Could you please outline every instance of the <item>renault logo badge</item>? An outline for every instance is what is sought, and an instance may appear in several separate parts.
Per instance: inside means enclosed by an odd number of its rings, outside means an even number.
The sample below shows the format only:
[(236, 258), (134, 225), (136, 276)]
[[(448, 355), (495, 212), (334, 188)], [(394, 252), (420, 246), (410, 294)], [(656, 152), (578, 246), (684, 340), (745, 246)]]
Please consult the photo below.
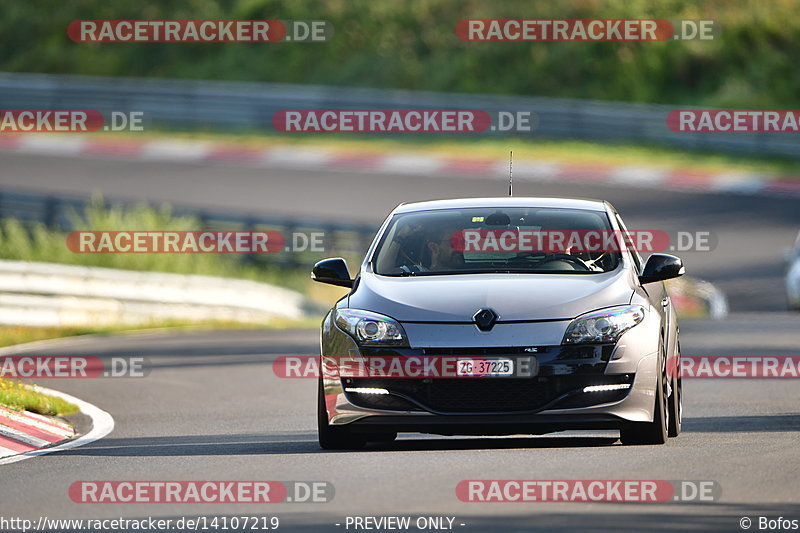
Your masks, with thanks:
[(484, 331), (490, 331), (493, 327), (497, 321), (498, 315), (491, 309), (482, 309), (477, 311), (473, 318), (474, 321), (479, 330)]

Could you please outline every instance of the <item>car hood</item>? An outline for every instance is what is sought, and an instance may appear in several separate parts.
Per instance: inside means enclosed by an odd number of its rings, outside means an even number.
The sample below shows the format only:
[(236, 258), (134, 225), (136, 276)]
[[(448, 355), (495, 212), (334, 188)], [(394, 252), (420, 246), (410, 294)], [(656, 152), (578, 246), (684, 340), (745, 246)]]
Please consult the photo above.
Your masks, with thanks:
[(630, 303), (633, 290), (629, 273), (626, 269), (620, 268), (612, 272), (586, 275), (574, 274), (478, 274), (402, 277), (379, 276), (368, 272), (362, 274), (359, 285), (348, 301), (349, 307), (378, 312), (401, 321), (468, 322), (479, 309), (490, 308), (497, 313), (499, 321), (539, 320), (569, 318), (603, 307)]

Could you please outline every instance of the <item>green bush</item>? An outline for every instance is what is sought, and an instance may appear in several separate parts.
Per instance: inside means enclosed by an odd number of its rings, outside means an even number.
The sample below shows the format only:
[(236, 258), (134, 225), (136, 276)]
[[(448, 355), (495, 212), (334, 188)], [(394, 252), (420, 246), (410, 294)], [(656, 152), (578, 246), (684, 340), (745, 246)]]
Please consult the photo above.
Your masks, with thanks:
[[(166, 2), (155, 0), (86, 0), (56, 3), (45, 0), (31, 0), (5, 4), (0, 26), (5, 52), (0, 58), (0, 71), (282, 82), (584, 98), (654, 103), (763, 108), (800, 106), (800, 76), (793, 60), (800, 55), (800, 20), (796, 0), (709, 0), (701, 3), (682, 0), (511, 0), (500, 3), (481, 0), (307, 0), (189, 0)], [(460, 18), (701, 18), (718, 20), (722, 36), (713, 42), (477, 43), (461, 42), (453, 31)], [(126, 19), (155, 19), (324, 19), (333, 22), (336, 36), (329, 43), (74, 43), (67, 38), (67, 23), (77, 19)]]

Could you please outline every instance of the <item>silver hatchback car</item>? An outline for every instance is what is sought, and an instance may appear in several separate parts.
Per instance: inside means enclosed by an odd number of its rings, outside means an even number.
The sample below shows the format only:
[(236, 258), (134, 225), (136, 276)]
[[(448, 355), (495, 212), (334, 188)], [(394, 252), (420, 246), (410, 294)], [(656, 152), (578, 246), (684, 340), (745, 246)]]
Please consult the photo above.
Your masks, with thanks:
[(354, 280), (342, 258), (325, 259), (314, 266), (312, 279), (352, 289), (326, 315), (321, 330), (321, 368), (318, 395), (319, 444), (325, 449), (357, 449), (372, 441), (391, 441), (401, 432), (459, 435), (541, 434), (572, 429), (619, 430), (624, 444), (662, 444), (681, 432), (682, 389), (678, 368), (680, 354), (677, 320), (663, 281), (685, 273), (680, 258), (654, 252), (644, 264), (617, 211), (606, 201), (574, 199), (509, 197), (442, 200), (399, 205), (383, 222)]

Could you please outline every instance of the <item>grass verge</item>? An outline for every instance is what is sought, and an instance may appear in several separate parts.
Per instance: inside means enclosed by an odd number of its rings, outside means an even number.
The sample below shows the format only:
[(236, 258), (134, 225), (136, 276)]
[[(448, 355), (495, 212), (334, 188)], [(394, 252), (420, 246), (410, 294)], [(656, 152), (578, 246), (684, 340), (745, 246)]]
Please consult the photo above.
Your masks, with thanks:
[(24, 410), (44, 415), (59, 416), (72, 414), (80, 411), (77, 406), (65, 400), (33, 390), (19, 381), (0, 378), (0, 405), (16, 410)]

